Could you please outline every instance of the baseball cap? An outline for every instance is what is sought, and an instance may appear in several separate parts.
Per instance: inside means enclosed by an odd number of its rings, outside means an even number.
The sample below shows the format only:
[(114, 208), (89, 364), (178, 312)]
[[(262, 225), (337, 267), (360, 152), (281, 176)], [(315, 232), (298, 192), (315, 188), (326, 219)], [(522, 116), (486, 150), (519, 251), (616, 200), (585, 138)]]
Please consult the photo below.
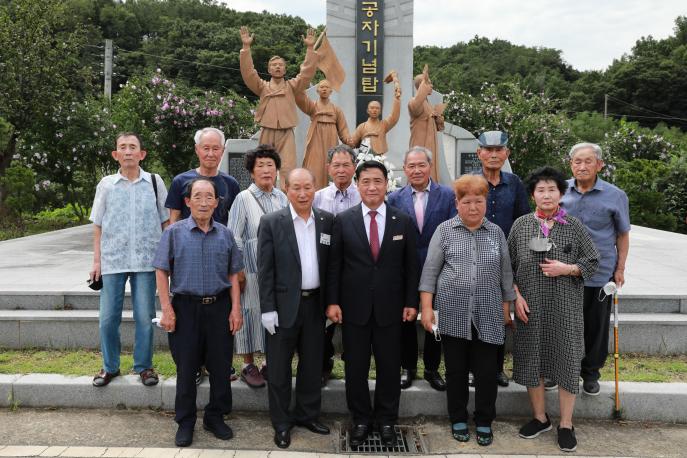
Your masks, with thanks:
[(487, 131), (480, 134), (477, 140), (481, 147), (496, 147), (507, 146), (508, 140), (508, 136), (505, 132), (499, 131)]

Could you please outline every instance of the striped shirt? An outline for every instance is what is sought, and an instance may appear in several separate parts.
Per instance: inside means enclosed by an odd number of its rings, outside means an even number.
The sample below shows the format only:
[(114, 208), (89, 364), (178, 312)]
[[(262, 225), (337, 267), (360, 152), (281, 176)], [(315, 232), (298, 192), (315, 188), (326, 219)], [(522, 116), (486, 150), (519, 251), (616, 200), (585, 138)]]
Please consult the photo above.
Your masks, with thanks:
[[(280, 190), (275, 187), (271, 192), (265, 192), (253, 183), (245, 190), (238, 194), (229, 213), (228, 227), (235, 236), (236, 242), (243, 254), (246, 273), (257, 273), (257, 232), (261, 216), (266, 213), (271, 213), (286, 207), (288, 203), (286, 195)], [(256, 203), (256, 197), (260, 204)]]

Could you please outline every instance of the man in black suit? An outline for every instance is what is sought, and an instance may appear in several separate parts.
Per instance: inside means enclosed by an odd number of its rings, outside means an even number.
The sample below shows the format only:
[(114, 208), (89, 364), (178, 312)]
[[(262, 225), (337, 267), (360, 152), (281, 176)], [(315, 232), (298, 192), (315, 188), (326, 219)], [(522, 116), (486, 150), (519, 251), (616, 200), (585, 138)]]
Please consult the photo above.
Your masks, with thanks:
[[(381, 437), (385, 445), (392, 446), (396, 441), (394, 426), (398, 417), (400, 394), (399, 382), (401, 322), (414, 320), (417, 315), (418, 300), (417, 287), (419, 274), (416, 247), (416, 231), (410, 216), (384, 203), (388, 181), (386, 168), (379, 161), (366, 161), (356, 169), (356, 180), (362, 203), (337, 215), (334, 225), (327, 285), (327, 317), (334, 322), (343, 323), (343, 345), (346, 356), (345, 361), (346, 395), (348, 407), (353, 417), (353, 427), (350, 434), (350, 444), (355, 448), (365, 441), (374, 421), (378, 424)], [(368, 381), (371, 353), (375, 355), (376, 375), (374, 410), (370, 401)]]
[[(285, 183), (289, 206), (279, 211), (264, 215), (261, 219), (258, 234), (258, 269), (262, 323), (267, 331), (267, 357), (269, 410), (275, 432), (274, 441), (279, 448), (287, 448), (290, 444), (290, 430), (293, 425), (302, 426), (317, 434), (330, 434), (330, 429), (318, 421), (321, 404), (321, 377), (325, 325), (326, 271), (331, 241), (333, 215), (311, 207), (316, 189), (314, 175), (306, 169), (294, 169), (287, 175)], [(294, 351), (299, 355), (296, 382), (296, 404), (293, 412), (289, 412), (292, 382), (291, 367)]]

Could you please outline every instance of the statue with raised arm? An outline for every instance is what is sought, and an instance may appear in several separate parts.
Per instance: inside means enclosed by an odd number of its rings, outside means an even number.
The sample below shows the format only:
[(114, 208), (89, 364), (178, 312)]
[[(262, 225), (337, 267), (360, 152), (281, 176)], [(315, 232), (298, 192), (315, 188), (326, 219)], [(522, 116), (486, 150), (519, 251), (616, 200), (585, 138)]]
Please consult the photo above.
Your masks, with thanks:
[(395, 126), (399, 119), (400, 115), (400, 107), (401, 91), (396, 72), (392, 71), (385, 79), (385, 82), (393, 81), (395, 86), (393, 103), (391, 112), (388, 117), (384, 119), (380, 119), (382, 110), (381, 104), (377, 101), (370, 101), (367, 108), (368, 120), (358, 125), (349, 143), (352, 147), (359, 147), (362, 141), (366, 138), (370, 138), (370, 147), (377, 155), (382, 155), (388, 153), (388, 146), (386, 138), (386, 134)]
[(410, 119), (410, 129), (411, 133), (409, 147), (417, 146), (421, 146), (430, 150), (434, 156), (431, 162), (431, 178), (438, 183), (438, 159), (436, 156), (438, 152), (437, 137), (437, 132), (444, 130), (444, 120), (443, 115), (444, 105), (440, 104), (433, 106), (429, 103), (428, 98), (431, 94), (433, 90), (432, 84), (429, 78), (427, 65), (425, 65), (422, 74), (418, 75), (414, 78), (414, 84), (416, 92), (409, 102), (408, 107)]
[(258, 74), (254, 67), (251, 52), (254, 35), (250, 33), (247, 27), (243, 26), (240, 30), (240, 34), (243, 46), (240, 52), (240, 70), (245, 84), (251, 91), (260, 97), (259, 103), (255, 113), (255, 121), (262, 127), (259, 144), (272, 144), (281, 157), (281, 174), (286, 177), (290, 170), (296, 167), (296, 149), (294, 129), (298, 122), (295, 99), (295, 95), (307, 89), (316, 71), (318, 57), (314, 50), (315, 38), (315, 33), (314, 29), (308, 29), (307, 34), (303, 39), (307, 48), (304, 61), (301, 66), (299, 74), (294, 78), (285, 81), (286, 62), (281, 56), (272, 56), (268, 63), (268, 72), (271, 77), (269, 81), (263, 80)]
[(304, 113), (310, 116), (311, 122), (306, 136), (303, 166), (312, 172), (316, 179), (316, 189), (322, 189), (328, 185), (328, 177), (326, 160), (329, 149), (338, 145), (340, 141), (345, 143), (350, 141), (350, 136), (346, 120), (343, 111), (329, 100), (333, 87), (325, 78), (318, 83), (317, 90), (320, 98), (316, 101), (311, 99), (303, 92), (296, 94), (296, 104)]

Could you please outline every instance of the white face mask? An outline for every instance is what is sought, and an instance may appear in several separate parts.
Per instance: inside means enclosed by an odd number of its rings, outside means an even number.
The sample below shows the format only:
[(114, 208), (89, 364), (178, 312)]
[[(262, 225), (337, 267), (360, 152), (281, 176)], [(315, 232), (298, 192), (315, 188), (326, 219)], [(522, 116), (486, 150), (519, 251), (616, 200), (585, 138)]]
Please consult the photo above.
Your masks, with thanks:
[[(609, 281), (609, 282), (605, 284), (599, 292), (599, 302), (604, 301), (607, 297), (612, 295), (618, 292), (618, 288), (615, 282), (611, 281)], [(602, 291), (603, 293), (603, 298), (602, 295)]]
[(439, 342), (441, 341), (441, 336), (439, 332), (438, 323), (438, 313), (434, 312), (435, 319), (435, 323), (432, 326), (432, 332), (436, 341)]
[(548, 238), (543, 238), (537, 237), (531, 239), (529, 243), (529, 248), (536, 252), (548, 252), (552, 248), (553, 244)]

